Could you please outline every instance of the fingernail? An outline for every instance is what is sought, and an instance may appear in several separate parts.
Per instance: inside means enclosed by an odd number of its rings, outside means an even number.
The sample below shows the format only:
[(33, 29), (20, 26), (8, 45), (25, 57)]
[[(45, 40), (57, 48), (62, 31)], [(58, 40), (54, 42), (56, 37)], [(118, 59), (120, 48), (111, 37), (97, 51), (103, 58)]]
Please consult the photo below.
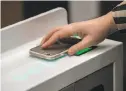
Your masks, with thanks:
[(74, 52), (70, 50), (69, 52), (68, 50), (68, 54), (72, 56), (74, 53)]
[(42, 44), (41, 47), (43, 48)]
[(45, 43), (41, 42), (41, 46), (42, 45)]
[(44, 49), (45, 45), (46, 44), (42, 44), (41, 48), (42, 46)]

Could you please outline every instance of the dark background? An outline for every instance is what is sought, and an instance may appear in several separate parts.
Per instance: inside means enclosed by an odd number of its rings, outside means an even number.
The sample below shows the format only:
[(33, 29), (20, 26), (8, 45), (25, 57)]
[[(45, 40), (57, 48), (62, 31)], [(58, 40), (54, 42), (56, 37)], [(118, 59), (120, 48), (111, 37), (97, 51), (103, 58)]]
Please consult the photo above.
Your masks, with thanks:
[[(68, 17), (69, 23), (71, 19), (70, 20), (69, 6), (69, 2), (67, 1), (23, 1), (25, 2), (21, 1), (16, 2), (14, 1), (9, 2), (5, 1), (7, 2), (3, 1), (5, 2), (2, 1), (1, 6), (1, 27), (4, 27), (17, 22), (23, 20), (41, 13), (57, 7), (64, 7), (68, 12)], [(103, 15), (110, 11), (114, 7), (122, 1), (100, 1), (99, 4), (99, 16)], [(121, 41), (124, 43), (124, 56), (126, 53), (126, 36), (125, 38), (126, 34), (124, 33), (117, 32), (107, 37), (110, 39)], [(124, 57), (124, 91), (126, 91), (126, 87), (125, 89), (126, 83), (126, 57)], [(11, 13), (8, 12), (11, 11)]]
[(30, 1), (25, 1), (23, 2), (24, 12), (24, 18), (30, 18), (28, 17), (34, 16), (43, 12), (45, 12), (54, 8), (59, 7), (64, 7), (68, 12), (68, 2), (66, 1), (36, 1), (28, 2)]

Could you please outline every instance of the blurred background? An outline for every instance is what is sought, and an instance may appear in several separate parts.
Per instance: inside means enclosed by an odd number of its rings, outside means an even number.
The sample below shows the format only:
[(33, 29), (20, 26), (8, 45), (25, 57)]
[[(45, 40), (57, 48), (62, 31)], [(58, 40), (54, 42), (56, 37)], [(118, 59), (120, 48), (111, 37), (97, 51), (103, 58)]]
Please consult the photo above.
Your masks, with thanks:
[[(98, 17), (105, 14), (111, 10), (114, 7), (122, 1), (1, 1), (1, 26), (2, 28), (20, 21), (36, 15), (54, 8), (59, 7), (64, 7), (68, 12), (68, 22), (70, 23), (80, 21), (82, 21)], [(122, 41), (124, 44), (124, 85), (126, 85), (126, 55), (125, 57), (126, 51), (126, 33), (117, 32), (107, 37), (110, 39), (116, 40), (118, 41)], [(124, 86), (124, 91), (126, 91), (126, 86)]]

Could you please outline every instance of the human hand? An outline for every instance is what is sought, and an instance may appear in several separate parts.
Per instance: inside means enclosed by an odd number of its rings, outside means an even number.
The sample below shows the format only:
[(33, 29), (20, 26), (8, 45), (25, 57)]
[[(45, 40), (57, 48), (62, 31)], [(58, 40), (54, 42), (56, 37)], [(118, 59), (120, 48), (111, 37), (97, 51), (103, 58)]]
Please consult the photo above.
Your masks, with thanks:
[(72, 36), (75, 34), (79, 35), (82, 39), (83, 40), (78, 43), (74, 45), (68, 49), (68, 54), (71, 55), (75, 54), (76, 52), (80, 50), (91, 46), (96, 45), (104, 40), (108, 34), (110, 28), (114, 26), (115, 26), (114, 20), (113, 19), (112, 14), (111, 12), (101, 17), (94, 19), (86, 21), (74, 23), (71, 23), (71, 24), (60, 27), (58, 27), (54, 29), (46, 35), (42, 41), (42, 43), (41, 43), (43, 48), (45, 48), (51, 45), (57, 41), (59, 39)]

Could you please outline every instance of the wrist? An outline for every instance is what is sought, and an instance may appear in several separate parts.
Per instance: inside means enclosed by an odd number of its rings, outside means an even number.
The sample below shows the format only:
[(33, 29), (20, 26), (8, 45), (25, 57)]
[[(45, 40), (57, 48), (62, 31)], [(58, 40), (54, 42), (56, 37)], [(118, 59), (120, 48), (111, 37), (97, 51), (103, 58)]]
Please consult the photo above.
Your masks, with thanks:
[(108, 29), (106, 30), (108, 30), (108, 34), (109, 34), (113, 33), (117, 31), (117, 27), (114, 20), (112, 12), (110, 12), (106, 14), (105, 17)]

